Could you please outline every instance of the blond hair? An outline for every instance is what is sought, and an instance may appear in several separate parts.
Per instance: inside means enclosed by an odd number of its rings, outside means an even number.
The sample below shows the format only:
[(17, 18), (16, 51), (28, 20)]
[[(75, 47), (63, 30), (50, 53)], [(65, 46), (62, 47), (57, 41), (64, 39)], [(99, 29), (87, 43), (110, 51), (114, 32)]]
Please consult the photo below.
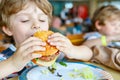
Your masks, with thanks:
[(105, 25), (105, 20), (116, 19), (120, 18), (120, 10), (114, 6), (110, 5), (106, 5), (108, 6), (103, 6), (99, 8), (94, 12), (92, 20), (93, 27), (95, 28), (95, 22), (98, 21), (99, 21), (99, 25)]
[(47, 16), (48, 14), (49, 20), (49, 24), (51, 24), (52, 14), (52, 5), (47, 1), (49, 0), (2, 0), (0, 4), (0, 26), (6, 26), (10, 25), (10, 23), (9, 19), (12, 14), (15, 14), (21, 10), (22, 10), (25, 5), (29, 2), (34, 2)]

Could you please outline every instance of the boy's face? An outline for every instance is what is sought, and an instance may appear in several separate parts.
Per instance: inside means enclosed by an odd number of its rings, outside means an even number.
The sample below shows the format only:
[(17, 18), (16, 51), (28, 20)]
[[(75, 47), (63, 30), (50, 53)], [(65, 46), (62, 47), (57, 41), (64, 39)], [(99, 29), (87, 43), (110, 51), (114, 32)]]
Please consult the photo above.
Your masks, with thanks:
[(120, 34), (120, 20), (116, 19), (114, 20), (107, 20), (106, 19), (105, 24), (106, 25), (102, 26), (101, 27), (98, 31), (103, 34), (109, 36), (113, 35)]
[(28, 3), (24, 8), (24, 9), (20, 11), (16, 14), (13, 14), (10, 18), (10, 23), (11, 25), (10, 30), (12, 34), (15, 41), (16, 45), (17, 46), (26, 39), (33, 35), (33, 33), (37, 31), (38, 30), (48, 30), (49, 26), (48, 20), (48, 16), (46, 15), (45, 14), (45, 13), (34, 4), (33, 3), (31, 4)]

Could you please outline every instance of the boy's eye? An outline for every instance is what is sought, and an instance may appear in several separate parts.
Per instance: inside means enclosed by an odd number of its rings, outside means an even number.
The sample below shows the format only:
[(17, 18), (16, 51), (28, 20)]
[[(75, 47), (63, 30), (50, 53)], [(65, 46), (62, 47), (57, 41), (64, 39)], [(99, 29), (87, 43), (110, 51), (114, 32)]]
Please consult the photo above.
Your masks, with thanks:
[(45, 20), (44, 20), (40, 20), (38, 21), (45, 22)]
[(28, 20), (22, 20), (24, 21), (20, 21), (24, 23), (30, 21)]

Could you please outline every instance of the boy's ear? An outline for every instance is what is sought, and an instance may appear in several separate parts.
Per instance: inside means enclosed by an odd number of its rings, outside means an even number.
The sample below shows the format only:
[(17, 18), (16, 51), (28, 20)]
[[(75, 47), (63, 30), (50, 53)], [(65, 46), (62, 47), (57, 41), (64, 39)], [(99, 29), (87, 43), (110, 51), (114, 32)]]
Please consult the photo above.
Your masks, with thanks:
[(12, 36), (13, 35), (11, 31), (8, 27), (3, 26), (2, 28), (3, 32), (9, 36)]
[(98, 19), (95, 23), (95, 26), (97, 30), (100, 30), (102, 27), (99, 23)]

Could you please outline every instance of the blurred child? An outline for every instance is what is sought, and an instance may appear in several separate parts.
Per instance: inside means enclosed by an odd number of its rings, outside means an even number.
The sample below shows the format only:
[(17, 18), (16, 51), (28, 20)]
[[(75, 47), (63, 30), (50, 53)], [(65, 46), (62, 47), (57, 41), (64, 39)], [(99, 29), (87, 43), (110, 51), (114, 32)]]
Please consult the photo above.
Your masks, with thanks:
[(92, 21), (92, 22), (94, 29), (95, 29), (99, 32), (95, 32), (87, 33), (85, 36), (85, 38), (88, 40), (83, 43), (83, 44), (91, 48), (92, 47), (96, 45), (100, 45), (112, 47), (120, 47), (120, 41), (119, 43), (120, 38), (119, 40), (120, 34), (120, 17), (119, 19), (120, 15), (120, 10), (114, 6), (110, 5), (106, 6), (103, 6), (96, 10), (93, 16)]
[[(2, 0), (0, 4), (0, 17), (1, 21), (0, 26), (5, 34), (9, 35), (7, 36), (12, 36), (15, 42), (15, 46), (16, 47), (12, 46), (9, 48), (14, 50), (12, 50), (14, 54), (9, 54), (11, 55), (7, 57), (4, 55), (9, 53), (7, 52), (2, 55), (0, 55), (1, 60), (0, 65), (0, 79), (5, 77), (10, 74), (14, 72), (17, 72), (23, 69), (26, 64), (31, 60), (38, 57), (40, 57), (43, 55), (33, 54), (36, 51), (44, 51), (45, 49), (45, 42), (41, 42), (43, 41), (37, 38), (31, 36), (38, 30), (42, 31), (43, 30), (47, 31), (49, 28), (51, 22), (52, 12), (52, 7), (48, 0)], [(73, 46), (69, 40), (65, 37), (62, 35), (58, 33), (54, 33), (56, 34), (51, 35), (49, 40), (48, 41), (51, 45), (55, 45), (60, 51), (62, 51), (67, 54), (70, 53), (71, 53), (71, 49)], [(86, 53), (85, 54), (81, 54), (85, 56), (86, 54), (88, 55), (90, 54), (91, 55), (92, 53), (90, 49), (84, 46), (80, 46), (81, 50), (82, 53)], [(89, 59), (88, 57), (80, 57), (84, 60)], [(72, 53), (74, 52), (73, 50)], [(78, 54), (77, 52), (76, 54)], [(88, 52), (89, 54), (87, 54)]]
[[(93, 17), (93, 23), (96, 27), (96, 28), (99, 32), (99, 33), (97, 32), (89, 34), (86, 35), (89, 36), (93, 35), (94, 36), (90, 37), (92, 39), (87, 41), (83, 44), (87, 46), (92, 49), (92, 55), (91, 53), (87, 53), (87, 54), (81, 52), (81, 50), (85, 50), (87, 50), (83, 48), (83, 49), (81, 48), (81, 44), (80, 46), (76, 46), (70, 47), (70, 46), (69, 44), (70, 49), (66, 49), (66, 51), (69, 51), (65, 53), (68, 58), (73, 59), (74, 59), (85, 61), (85, 56), (86, 58), (86, 60), (89, 61), (97, 63), (102, 64), (113, 69), (118, 70), (120, 71), (120, 51), (118, 46), (120, 46), (120, 41), (119, 43), (120, 37), (120, 10), (113, 6), (104, 6), (106, 7), (102, 7), (96, 11)], [(96, 38), (96, 36), (99, 38), (95, 39), (92, 38)], [(89, 37), (88, 38), (89, 40)], [(65, 43), (64, 44), (65, 46)], [(69, 54), (66, 54), (67, 53)], [(84, 57), (84, 60), (83, 59)]]

